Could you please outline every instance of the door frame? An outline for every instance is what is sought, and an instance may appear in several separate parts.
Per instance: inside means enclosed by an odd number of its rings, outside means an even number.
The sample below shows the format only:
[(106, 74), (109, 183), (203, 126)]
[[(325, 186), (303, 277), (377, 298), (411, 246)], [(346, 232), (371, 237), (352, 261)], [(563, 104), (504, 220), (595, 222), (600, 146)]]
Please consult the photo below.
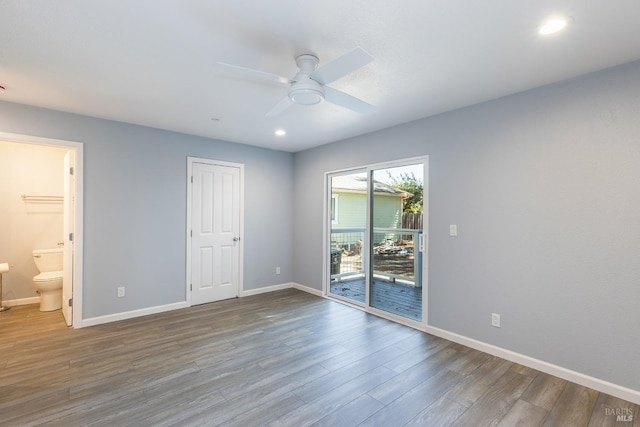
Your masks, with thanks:
[(75, 222), (74, 213), (75, 197), (74, 191), (75, 185), (75, 150), (70, 149), (65, 153), (63, 167), (64, 181), (63, 198), (63, 240), (64, 244), (63, 251), (63, 276), (62, 299), (62, 313), (68, 326), (72, 325), (73, 319), (73, 305), (65, 304), (65, 301), (73, 300), (73, 269), (75, 240), (73, 235), (75, 232), (74, 226)]
[[(369, 292), (365, 292), (365, 301), (362, 302), (346, 298), (339, 295), (331, 294), (330, 283), (330, 267), (328, 253), (331, 243), (331, 234), (333, 222), (331, 220), (331, 206), (329, 200), (333, 199), (332, 194), (331, 178), (344, 175), (361, 174), (369, 175), (370, 171), (366, 166), (343, 170), (327, 172), (325, 174), (325, 201), (323, 249), (323, 295), (359, 308), (366, 311), (369, 304)], [(363, 243), (362, 252), (369, 249), (370, 237), (368, 231), (370, 226), (369, 207), (367, 206), (365, 210), (365, 232), (363, 238)], [(362, 259), (365, 276), (365, 289), (369, 288), (369, 276), (366, 272), (369, 268), (369, 256)], [(367, 185), (367, 192), (364, 204), (369, 205), (369, 189)]]
[(192, 306), (191, 283), (192, 285), (192, 246), (191, 235), (192, 225), (193, 167), (193, 163), (201, 163), (211, 165), (234, 167), (239, 168), (239, 213), (240, 241), (238, 268), (238, 295), (242, 296), (244, 287), (243, 285), (244, 243), (244, 164), (213, 159), (188, 156), (187, 159), (187, 177), (186, 175), (187, 189), (186, 212), (187, 216), (185, 236), (186, 248), (186, 270), (185, 293), (185, 300), (188, 306)]
[(72, 322), (71, 327), (75, 328), (79, 328), (83, 327), (82, 303), (83, 299), (83, 198), (84, 191), (83, 188), (83, 148), (84, 144), (82, 142), (49, 138), (14, 133), (0, 132), (0, 139), (8, 142), (60, 147), (67, 148), (75, 152), (75, 160), (72, 166), (74, 169), (75, 185), (72, 191), (75, 201), (73, 210), (74, 222), (74, 226), (72, 231), (74, 240), (73, 251), (72, 255), (74, 260), (72, 272), (73, 279), (72, 296)]
[[(429, 155), (415, 157), (362, 165), (324, 172), (323, 220), (322, 295), (326, 297), (364, 311), (405, 325), (423, 330), (428, 324), (428, 294), (429, 238), (428, 226), (429, 222)], [(331, 194), (330, 177), (339, 175), (366, 171), (368, 177), (373, 170), (409, 165), (407, 164), (423, 163), (423, 215), (427, 216), (423, 224), (423, 230), (424, 242), (422, 268), (422, 295), (423, 299), (422, 318), (420, 322), (371, 307), (369, 303), (369, 274), (366, 275), (366, 292), (364, 305), (334, 296), (330, 292), (329, 283), (330, 277), (329, 252), (331, 227), (330, 221), (330, 202)], [(373, 194), (368, 185), (367, 192), (367, 217), (365, 238), (367, 238), (371, 226), (370, 207)]]

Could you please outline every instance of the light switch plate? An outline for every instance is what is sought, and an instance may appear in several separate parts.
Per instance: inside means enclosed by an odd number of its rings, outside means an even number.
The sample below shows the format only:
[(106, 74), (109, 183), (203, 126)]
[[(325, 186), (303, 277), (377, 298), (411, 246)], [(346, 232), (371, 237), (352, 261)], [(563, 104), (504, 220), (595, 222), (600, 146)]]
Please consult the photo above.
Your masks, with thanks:
[(454, 237), (457, 236), (458, 231), (457, 229), (457, 225), (451, 223), (449, 231), (449, 235)]
[(500, 314), (492, 313), (491, 316), (491, 322), (492, 326), (499, 328), (501, 327), (501, 318)]

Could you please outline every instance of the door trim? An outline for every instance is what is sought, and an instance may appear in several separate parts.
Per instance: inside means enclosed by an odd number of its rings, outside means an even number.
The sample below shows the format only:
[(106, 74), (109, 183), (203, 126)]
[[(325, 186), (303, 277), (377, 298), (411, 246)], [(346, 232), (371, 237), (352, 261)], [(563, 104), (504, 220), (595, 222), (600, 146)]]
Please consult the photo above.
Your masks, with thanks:
[(9, 142), (61, 147), (67, 148), (75, 151), (75, 160), (73, 164), (75, 179), (75, 200), (73, 214), (75, 218), (73, 233), (75, 243), (73, 247), (73, 255), (74, 259), (73, 272), (73, 285), (72, 296), (73, 300), (72, 311), (72, 328), (84, 328), (82, 311), (83, 291), (83, 192), (83, 148), (84, 144), (81, 142), (49, 138), (20, 134), (0, 132), (0, 139)]
[(187, 216), (185, 236), (186, 248), (186, 269), (185, 292), (185, 300), (188, 306), (192, 306), (191, 290), (192, 276), (192, 254), (191, 241), (192, 219), (192, 194), (193, 188), (192, 184), (193, 164), (198, 163), (221, 166), (235, 167), (239, 169), (239, 211), (240, 243), (238, 267), (238, 296), (242, 296), (244, 289), (243, 283), (244, 257), (244, 164), (213, 159), (187, 156), (187, 175), (186, 180), (187, 184), (186, 211)]

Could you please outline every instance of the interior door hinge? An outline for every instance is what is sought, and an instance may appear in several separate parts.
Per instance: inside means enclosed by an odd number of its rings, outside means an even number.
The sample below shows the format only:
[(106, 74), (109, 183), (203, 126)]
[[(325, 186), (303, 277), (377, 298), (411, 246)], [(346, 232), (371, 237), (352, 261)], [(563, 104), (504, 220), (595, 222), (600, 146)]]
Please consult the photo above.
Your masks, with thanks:
[(70, 175), (74, 175), (74, 168), (72, 167), (69, 168), (69, 173)]
[(190, 231), (190, 237), (194, 236), (193, 235), (193, 231), (191, 229)]
[(69, 241), (73, 241), (73, 233), (69, 233)]
[(190, 284), (190, 291), (192, 291), (192, 284)]
[(73, 298), (70, 298), (68, 301), (68, 306), (71, 307), (73, 306)]
[(190, 179), (191, 183), (193, 183), (193, 176), (191, 176)]

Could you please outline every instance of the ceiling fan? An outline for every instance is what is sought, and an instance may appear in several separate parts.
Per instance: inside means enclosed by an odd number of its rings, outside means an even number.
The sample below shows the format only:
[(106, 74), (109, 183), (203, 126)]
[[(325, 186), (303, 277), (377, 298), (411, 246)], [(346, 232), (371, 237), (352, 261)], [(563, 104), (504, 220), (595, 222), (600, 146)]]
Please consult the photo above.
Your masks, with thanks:
[(288, 86), (287, 94), (265, 115), (270, 117), (279, 114), (294, 104), (303, 105), (316, 105), (325, 100), (332, 103), (359, 113), (368, 113), (374, 111), (375, 107), (344, 92), (331, 88), (326, 85), (347, 75), (371, 62), (374, 58), (358, 47), (318, 68), (319, 58), (312, 54), (306, 54), (298, 55), (295, 59), (299, 70), (297, 74), (291, 79), (270, 73), (219, 62), (217, 64), (225, 68), (234, 75), (241, 77), (257, 78), (274, 82)]

